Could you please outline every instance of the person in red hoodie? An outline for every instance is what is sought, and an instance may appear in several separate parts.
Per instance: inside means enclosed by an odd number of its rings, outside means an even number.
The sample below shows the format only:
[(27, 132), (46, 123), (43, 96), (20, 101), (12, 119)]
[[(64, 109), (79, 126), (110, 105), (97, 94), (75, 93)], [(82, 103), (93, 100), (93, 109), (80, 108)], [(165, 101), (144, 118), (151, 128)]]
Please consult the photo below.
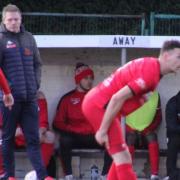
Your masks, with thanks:
[[(64, 95), (61, 99), (59, 103), (53, 124), (54, 129), (60, 134), (60, 153), (62, 162), (63, 162), (65, 174), (65, 179), (69, 180), (73, 179), (71, 163), (72, 156), (71, 155), (71, 150), (74, 148), (88, 148), (92, 149), (96, 148), (100, 148), (96, 141), (94, 137), (95, 133), (92, 127), (86, 119), (83, 114), (81, 108), (82, 102), (87, 92), (91, 89), (94, 77), (93, 71), (88, 65), (81, 63), (77, 63), (75, 70), (75, 76), (76, 88)], [(102, 173), (102, 179), (108, 172), (109, 168), (111, 164), (111, 159), (107, 153), (105, 153), (104, 160), (104, 165)]]
[[(53, 132), (49, 130), (48, 115), (47, 102), (44, 94), (40, 91), (39, 90), (37, 95), (38, 97), (39, 123), (39, 134), (41, 146), (41, 152), (43, 161), (45, 166), (47, 167), (53, 154), (54, 150), (54, 143), (55, 137)], [(16, 130), (15, 141), (16, 147), (19, 148), (27, 146), (25, 140), (21, 127), (18, 126)]]

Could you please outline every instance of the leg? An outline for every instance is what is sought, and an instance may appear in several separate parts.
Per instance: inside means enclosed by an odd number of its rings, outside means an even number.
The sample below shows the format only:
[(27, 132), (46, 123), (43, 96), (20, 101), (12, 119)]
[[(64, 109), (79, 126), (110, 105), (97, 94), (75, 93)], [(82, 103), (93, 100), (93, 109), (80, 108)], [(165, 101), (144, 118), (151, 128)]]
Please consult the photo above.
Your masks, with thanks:
[(2, 148), (2, 131), (0, 128), (0, 178), (3, 174), (4, 175), (3, 161)]
[(173, 136), (175, 137), (170, 137), (168, 141), (167, 148), (168, 146), (167, 153), (167, 160), (166, 162), (167, 174), (169, 177), (172, 173), (173, 175), (174, 170), (178, 169), (177, 168), (176, 165), (177, 161), (177, 157), (179, 149), (179, 136)]
[(133, 160), (135, 151), (135, 147), (134, 144), (135, 146), (136, 136), (136, 132), (134, 131), (128, 132), (130, 131), (126, 130), (126, 140), (128, 147), (129, 151), (131, 155), (132, 160)]
[(15, 103), (12, 107), (12, 109), (10, 110), (2, 105), (3, 126), (2, 131), (3, 131), (2, 138), (2, 148), (3, 158), (5, 173), (5, 178), (12, 177), (15, 175), (14, 154), (14, 140), (17, 123), (17, 120), (20, 119), (21, 106), (20, 103)]
[[(122, 135), (119, 119), (118, 118), (114, 120), (113, 121), (109, 129), (108, 133), (110, 148), (108, 149), (109, 155), (110, 153), (112, 157), (116, 167), (116, 175), (114, 176), (117, 176), (118, 180), (136, 180), (136, 177), (134, 172), (133, 171), (132, 166), (132, 162), (131, 157), (123, 138)], [(87, 99), (83, 102), (83, 107), (82, 107), (84, 114), (85, 115), (87, 119), (94, 128), (95, 132), (97, 131), (100, 126), (102, 119), (104, 115), (105, 110), (101, 109)], [(93, 115), (92, 117), (92, 113), (93, 111)], [(110, 177), (108, 176), (108, 178), (112, 178)], [(111, 173), (111, 172), (112, 171), (108, 172)]]
[(51, 158), (47, 167), (46, 167), (48, 175), (54, 178), (56, 178), (56, 171), (57, 167), (56, 160), (56, 156), (54, 155), (52, 156), (51, 157)]
[(156, 133), (152, 132), (148, 134), (147, 133), (146, 137), (148, 144), (149, 155), (151, 170), (151, 174), (154, 175), (158, 175), (159, 167), (159, 147), (157, 139), (157, 137)]
[(44, 142), (41, 143), (41, 152), (43, 161), (45, 166), (47, 167), (51, 158), (52, 154), (53, 156), (54, 148), (54, 141), (55, 137), (53, 133), (50, 131), (46, 131), (45, 136)]
[(45, 166), (47, 167), (50, 161), (51, 157), (53, 154), (54, 149), (54, 145), (52, 144), (45, 143), (41, 143), (41, 149), (42, 159)]
[(117, 176), (119, 180), (136, 180), (136, 176), (132, 168), (132, 160), (126, 144), (125, 145), (124, 139), (122, 135), (119, 119), (117, 117), (112, 123), (111, 125), (108, 133), (109, 139), (110, 148), (108, 150), (111, 155), (116, 166), (116, 170)]
[(39, 136), (38, 129), (39, 129), (38, 124), (38, 107), (36, 102), (27, 102), (22, 104), (22, 117), (20, 123), (21, 126), (24, 134), (27, 145), (27, 152), (31, 162), (36, 172), (39, 179), (39, 180), (43, 180), (47, 175), (45, 168), (43, 164), (41, 155), (40, 150)]
[(102, 173), (102, 177), (103, 176), (107, 175), (112, 164), (112, 159), (110, 155), (108, 154), (107, 150), (105, 150), (104, 155), (104, 163), (102, 171), (101, 175)]
[(62, 134), (61, 132), (60, 139), (60, 153), (61, 161), (62, 161), (65, 174), (66, 175), (72, 175), (72, 165), (71, 167), (72, 156), (71, 152), (73, 144), (73, 136), (70, 135), (70, 133), (67, 133), (63, 132)]
[[(81, 135), (77, 134), (73, 136), (76, 137), (73, 144), (73, 148), (80, 148), (97, 149), (104, 149), (104, 148), (99, 145), (96, 141), (94, 135), (95, 134), (85, 135)], [(103, 176), (108, 174), (109, 169), (112, 163), (112, 159), (111, 157), (105, 149), (104, 157), (104, 164), (103, 168), (102, 173)]]

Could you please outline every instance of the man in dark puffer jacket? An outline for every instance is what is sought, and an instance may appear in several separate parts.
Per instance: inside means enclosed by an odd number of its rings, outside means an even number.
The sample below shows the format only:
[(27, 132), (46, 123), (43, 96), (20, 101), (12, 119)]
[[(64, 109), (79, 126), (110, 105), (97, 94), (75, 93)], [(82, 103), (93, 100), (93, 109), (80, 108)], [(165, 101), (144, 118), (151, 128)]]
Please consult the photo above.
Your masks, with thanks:
[(7, 109), (2, 103), (1, 106), (3, 117), (3, 133), (2, 137), (3, 143), (3, 153), (5, 173), (5, 179), (9, 179), (13, 180), (15, 179), (14, 156), (14, 138), (17, 124), (20, 124), (26, 139), (27, 145), (27, 152), (33, 166), (36, 171), (39, 180), (50, 179), (53, 178), (48, 177), (40, 155), (39, 144), (38, 124), (38, 120), (37, 91), (40, 85), (41, 69), (42, 64), (37, 46), (32, 34), (26, 31), (21, 24), (21, 13), (18, 7), (14, 5), (10, 4), (3, 8), (2, 17), (2, 23), (0, 27), (0, 65), (9, 83), (12, 93), (14, 97), (15, 103), (11, 110)]
[(166, 106), (166, 118), (167, 134), (168, 142), (167, 147), (168, 145), (167, 156), (167, 160), (166, 164), (167, 170), (167, 177), (163, 179), (176, 180), (180, 180), (180, 169), (177, 168), (176, 165), (178, 157), (179, 156), (177, 156), (180, 149), (180, 90), (177, 95), (173, 96), (168, 102)]

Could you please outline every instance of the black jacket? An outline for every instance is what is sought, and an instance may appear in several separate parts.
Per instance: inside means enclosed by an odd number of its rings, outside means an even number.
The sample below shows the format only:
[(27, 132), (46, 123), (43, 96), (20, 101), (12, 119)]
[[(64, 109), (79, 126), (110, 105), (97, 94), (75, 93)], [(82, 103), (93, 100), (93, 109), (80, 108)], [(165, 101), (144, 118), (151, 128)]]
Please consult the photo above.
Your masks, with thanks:
[(178, 114), (180, 114), (180, 91), (177, 95), (172, 97), (168, 102), (166, 106), (165, 115), (166, 113), (166, 123), (167, 133), (167, 137), (169, 137), (175, 135), (180, 135), (180, 117), (178, 117)]
[(13, 33), (6, 30), (5, 26), (2, 23), (0, 26), (0, 66), (2, 69), (8, 81), (13, 95), (15, 100), (18, 101), (31, 101), (35, 99), (36, 99), (37, 88), (38, 89), (40, 85), (41, 71), (41, 66), (42, 64), (37, 46), (34, 38), (31, 33), (27, 32), (21, 25), (21, 31), (18, 33)]

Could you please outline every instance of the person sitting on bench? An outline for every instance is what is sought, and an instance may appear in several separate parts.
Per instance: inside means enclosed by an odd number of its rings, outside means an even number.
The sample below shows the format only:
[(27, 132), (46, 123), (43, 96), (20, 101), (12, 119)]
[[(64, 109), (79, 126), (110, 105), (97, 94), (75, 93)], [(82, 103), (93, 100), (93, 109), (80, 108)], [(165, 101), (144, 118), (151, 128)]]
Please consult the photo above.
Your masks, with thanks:
[[(64, 165), (65, 179), (71, 180), (73, 177), (71, 162), (72, 157), (71, 153), (72, 149), (76, 148), (80, 149), (85, 148), (91, 149), (102, 148), (96, 141), (94, 137), (95, 133), (93, 129), (84, 116), (81, 109), (82, 102), (87, 92), (91, 89), (94, 77), (93, 71), (88, 65), (81, 63), (77, 63), (75, 70), (75, 76), (76, 88), (63, 96), (59, 102), (59, 103), (53, 124), (54, 129), (60, 134), (60, 155), (63, 165)], [(111, 159), (109, 155), (105, 151), (104, 161), (104, 165), (102, 173), (102, 179), (108, 172), (109, 168), (111, 164)]]

